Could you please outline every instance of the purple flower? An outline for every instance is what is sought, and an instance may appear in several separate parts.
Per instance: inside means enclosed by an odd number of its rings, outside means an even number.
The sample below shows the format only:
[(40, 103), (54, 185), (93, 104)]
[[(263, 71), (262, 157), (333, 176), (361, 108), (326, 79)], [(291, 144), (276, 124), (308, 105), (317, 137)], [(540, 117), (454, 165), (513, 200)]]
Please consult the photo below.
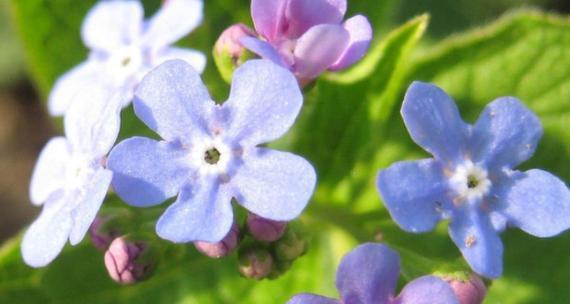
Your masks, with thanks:
[(404, 230), (417, 233), (429, 231), (442, 219), (450, 219), (449, 234), (475, 272), (490, 278), (501, 276), (503, 246), (498, 234), (509, 225), (515, 226), (530, 234), (540, 237), (548, 237), (556, 235), (570, 227), (570, 192), (563, 182), (548, 172), (535, 169), (523, 172), (512, 169), (531, 157), (543, 132), (539, 119), (517, 99), (512, 97), (498, 98), (487, 106), (474, 125), (464, 123), (453, 100), (443, 91), (434, 85), (416, 82), (409, 87), (402, 108), (402, 116), (412, 138), (415, 142), (433, 155), (433, 159), (399, 162), (379, 172), (377, 186), (391, 216)]
[(349, 67), (362, 58), (368, 49), (372, 36), (372, 28), (366, 17), (358, 15), (342, 22), (347, 7), (346, 0), (252, 0), (251, 11), (256, 31), (262, 39), (247, 37), (242, 39), (242, 43), (249, 49), (263, 58), (271, 60), (293, 71), (300, 83), (306, 84), (326, 70), (336, 71)]
[(148, 126), (162, 137), (163, 142), (141, 137), (133, 137), (118, 144), (109, 155), (109, 168), (115, 173), (112, 184), (119, 196), (129, 204), (141, 207), (153, 206), (177, 195), (176, 201), (166, 210), (157, 223), (156, 229), (159, 237), (176, 242), (204, 241), (214, 243), (219, 241), (227, 235), (233, 223), (232, 198), (248, 210), (265, 218), (277, 221), (288, 221), (298, 216), (305, 207), (314, 189), (316, 180), (314, 169), (305, 159), (290, 153), (277, 151), (257, 146), (282, 136), (293, 124), (302, 106), (302, 95), (295, 79), (290, 72), (268, 61), (262, 60), (250, 60), (235, 71), (229, 100), (222, 105), (216, 105), (211, 99), (197, 72), (184, 61), (174, 60), (165, 63), (148, 74), (137, 89), (134, 105), (136, 115)]
[(78, 244), (87, 232), (101, 205), (111, 182), (112, 172), (103, 167), (105, 156), (116, 140), (119, 130), (119, 108), (116, 101), (109, 98), (98, 90), (88, 90), (75, 97), (82, 101), (73, 104), (65, 118), (65, 137), (57, 137), (50, 140), (41, 153), (35, 167), (30, 184), (30, 195), (32, 203), (44, 206), (39, 218), (27, 229), (22, 242), (22, 254), (25, 262), (30, 266), (39, 267), (47, 265), (57, 256), (68, 240), (73, 245)]
[(459, 304), (452, 290), (446, 282), (434, 276), (423, 276), (412, 281), (405, 286), (399, 296), (395, 297), (394, 293), (397, 283), (400, 270), (400, 263), (398, 254), (385, 245), (372, 243), (366, 243), (359, 246), (344, 256), (337, 271), (336, 280), (336, 286), (340, 295), (340, 300), (333, 299), (311, 294), (300, 294), (291, 299), (287, 304), (412, 304)]
[(205, 66), (206, 60), (203, 54), (193, 50), (171, 47), (170, 45), (186, 35), (202, 22), (202, 0), (170, 0), (148, 21), (143, 20), (144, 11), (140, 2), (135, 0), (99, 1), (88, 13), (81, 28), (82, 40), (90, 51), (88, 59), (59, 78), (50, 94), (48, 106), (51, 114), (56, 116), (63, 115), (75, 99), (74, 95), (86, 86), (96, 86), (100, 89), (113, 94), (121, 94), (119, 101), (124, 107), (132, 100), (135, 88), (146, 73), (164, 61), (177, 58), (185, 60), (201, 72)]

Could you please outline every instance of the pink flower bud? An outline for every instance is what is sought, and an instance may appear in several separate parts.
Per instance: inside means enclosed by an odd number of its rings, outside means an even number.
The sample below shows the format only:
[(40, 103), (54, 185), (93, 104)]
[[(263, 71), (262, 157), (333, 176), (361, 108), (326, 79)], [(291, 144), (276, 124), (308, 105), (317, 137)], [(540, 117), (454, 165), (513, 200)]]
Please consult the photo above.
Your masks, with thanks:
[(481, 304), (486, 296), (486, 287), (484, 283), (478, 275), (472, 274), (469, 280), (463, 280), (456, 278), (444, 278), (448, 283), (454, 292), (458, 299), (460, 304)]
[(241, 38), (248, 36), (250, 37), (254, 37), (256, 36), (255, 32), (244, 24), (239, 23), (231, 26), (222, 32), (222, 33), (215, 44), (214, 48), (214, 52), (219, 54), (223, 53), (228, 55), (237, 61), (243, 53), (245, 49), (241, 42), (240, 43)]
[(239, 240), (239, 229), (238, 225), (234, 223), (231, 229), (226, 237), (221, 241), (216, 243), (212, 243), (200, 241), (194, 243), (196, 249), (205, 255), (209, 257), (215, 258), (219, 258), (224, 257), (228, 255), (237, 247)]
[(243, 276), (257, 280), (260, 280), (267, 277), (271, 273), (273, 266), (273, 259), (270, 253), (262, 248), (254, 248), (249, 248), (240, 253), (239, 259), (239, 270)]
[(104, 258), (105, 265), (111, 278), (118, 283), (127, 285), (129, 284), (133, 284), (146, 278), (151, 274), (154, 269), (155, 263), (154, 259), (150, 258), (148, 243), (137, 241), (130, 241), (124, 236), (114, 239), (106, 252)]
[(281, 238), (285, 231), (287, 224), (286, 222), (274, 221), (269, 220), (256, 215), (252, 213), (249, 213), (247, 219), (247, 226), (250, 233), (254, 238), (261, 241), (272, 242), (277, 240)]

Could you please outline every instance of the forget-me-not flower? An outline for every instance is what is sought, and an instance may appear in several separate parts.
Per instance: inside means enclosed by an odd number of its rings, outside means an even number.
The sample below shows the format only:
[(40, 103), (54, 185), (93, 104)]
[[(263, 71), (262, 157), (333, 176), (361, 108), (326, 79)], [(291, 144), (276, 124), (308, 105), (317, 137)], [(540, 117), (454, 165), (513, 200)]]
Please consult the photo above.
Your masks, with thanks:
[(162, 141), (139, 137), (134, 137), (121, 142), (110, 153), (108, 164), (114, 175), (112, 185), (118, 195), (130, 205), (144, 207), (157, 205), (169, 198), (177, 196), (176, 200), (157, 221), (156, 231), (160, 237), (175, 242), (188, 242), (195, 241), (218, 242), (226, 236), (233, 224), (232, 198), (252, 213), (271, 220), (288, 221), (298, 216), (305, 207), (315, 187), (316, 177), (313, 167), (304, 159), (296, 155), (257, 146), (282, 136), (293, 124), (302, 106), (302, 95), (295, 78), (289, 71), (266, 60), (253, 60), (247, 62), (235, 71), (229, 98), (223, 105), (216, 105), (212, 100), (198, 73), (184, 61), (174, 60), (165, 63), (149, 73), (138, 87), (134, 102), (135, 113), (144, 123), (162, 137)]
[(66, 137), (56, 137), (50, 140), (40, 154), (31, 178), (30, 195), (32, 203), (36, 205), (43, 205), (43, 209), (37, 220), (29, 227), (24, 236), (21, 247), (24, 260), (29, 266), (42, 267), (51, 262), (60, 252), (68, 240), (73, 245), (78, 244), (84, 237), (102, 204), (112, 179), (112, 172), (106, 169), (104, 165), (106, 155), (114, 143), (118, 135), (120, 124), (120, 108), (117, 101), (96, 89), (84, 91), (75, 96), (82, 102), (74, 102), (64, 120)]
[(400, 261), (397, 253), (385, 245), (373, 243), (366, 243), (359, 246), (344, 256), (337, 271), (336, 278), (336, 286), (340, 295), (340, 300), (311, 294), (304, 294), (296, 295), (287, 304), (412, 304), (460, 304), (450, 286), (443, 280), (434, 276), (424, 276), (416, 279), (407, 284), (398, 296), (394, 295), (400, 271)]
[(89, 49), (90, 53), (88, 59), (59, 78), (49, 97), (48, 109), (52, 115), (63, 115), (75, 100), (74, 95), (86, 86), (99, 88), (112, 95), (121, 94), (120, 103), (125, 106), (132, 100), (135, 88), (146, 73), (164, 61), (177, 58), (185, 60), (200, 72), (204, 69), (206, 61), (205, 57), (201, 52), (170, 46), (186, 35), (202, 22), (202, 0), (170, 0), (164, 3), (153, 17), (145, 21), (143, 8), (139, 0), (113, 0), (99, 2), (88, 12), (81, 29), (82, 40)]
[(415, 142), (433, 155), (433, 159), (398, 162), (379, 173), (377, 183), (381, 195), (391, 216), (404, 230), (412, 232), (425, 232), (431, 230), (442, 219), (450, 218), (449, 234), (472, 268), (478, 273), (490, 278), (501, 276), (503, 247), (499, 235), (508, 225), (515, 226), (532, 235), (540, 237), (550, 237), (570, 228), (570, 192), (563, 182), (551, 174), (542, 170), (516, 171), (515, 167), (533, 155), (543, 131), (538, 117), (514, 97), (498, 98), (487, 106), (474, 125), (464, 123), (454, 102), (444, 91), (433, 85), (415, 81), (407, 91), (402, 108), (402, 115), (408, 131)]
[(326, 70), (336, 71), (349, 67), (362, 58), (368, 50), (372, 36), (372, 28), (366, 17), (358, 15), (348, 19), (342, 23), (347, 7), (347, 0), (251, 0), (251, 13), (255, 28), (261, 39), (246, 37), (241, 40), (244, 46), (263, 58), (271, 60), (293, 71), (300, 83), (305, 84), (309, 82)]

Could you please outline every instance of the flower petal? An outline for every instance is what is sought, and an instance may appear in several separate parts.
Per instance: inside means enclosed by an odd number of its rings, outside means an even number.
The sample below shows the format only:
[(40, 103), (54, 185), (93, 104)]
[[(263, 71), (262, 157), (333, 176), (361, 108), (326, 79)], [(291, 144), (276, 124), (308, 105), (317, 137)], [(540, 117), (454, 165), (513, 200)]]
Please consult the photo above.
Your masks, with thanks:
[(206, 56), (201, 52), (195, 50), (173, 47), (169, 47), (159, 54), (161, 55), (157, 60), (157, 65), (169, 60), (178, 59), (184, 60), (194, 68), (198, 73), (202, 73), (204, 71), (206, 64)]
[(414, 280), (406, 285), (400, 294), (397, 303), (402, 304), (460, 304), (457, 298), (448, 283), (437, 277), (433, 276), (424, 276)]
[(129, 204), (134, 206), (145, 207), (158, 204), (178, 193), (181, 187), (191, 176), (191, 171), (185, 158), (187, 153), (177, 145), (165, 142), (158, 142), (144, 137), (133, 137), (121, 142), (111, 151), (107, 164), (108, 168), (113, 172), (112, 186), (119, 196)]
[(503, 268), (502, 255), (503, 257), (503, 245), (497, 233), (494, 229), (488, 217), (483, 214), (480, 211), (467, 207), (456, 210), (449, 226), (449, 232), (452, 239), (461, 251), (465, 259), (474, 271), (488, 278), (496, 278), (501, 275)]
[(74, 151), (97, 157), (101, 157), (107, 154), (115, 142), (119, 133), (121, 104), (120, 95), (111, 95), (108, 91), (101, 90), (96, 87), (90, 87), (83, 90), (76, 95), (78, 102), (71, 105), (64, 119), (65, 129), (65, 133), (71, 144), (74, 148)]
[(135, 94), (134, 109), (137, 116), (149, 127), (167, 141), (173, 141), (180, 140), (184, 142), (196, 137), (201, 137), (209, 132), (206, 120), (215, 106), (205, 86), (202, 82), (198, 73), (189, 64), (182, 60), (172, 60), (162, 64), (144, 77)]
[(159, 219), (156, 228), (157, 234), (162, 238), (177, 243), (183, 243), (197, 241), (203, 241), (213, 243), (221, 241), (229, 232), (233, 222), (233, 212), (231, 202), (231, 195), (224, 185), (222, 185), (216, 180), (203, 180), (200, 185), (194, 184), (192, 188), (184, 188), (179, 195), (175, 203), (170, 206)]
[(244, 47), (248, 49), (262, 58), (272, 61), (274, 63), (286, 68), (288, 68), (288, 66), (280, 55), (271, 44), (253, 37), (243, 37), (240, 41), (244, 46)]
[(55, 137), (48, 142), (41, 152), (35, 166), (31, 179), (29, 193), (32, 203), (36, 205), (41, 205), (55, 192), (63, 188), (66, 182), (66, 164), (70, 157), (70, 143), (63, 137)]
[(230, 125), (227, 129), (229, 138), (237, 139), (245, 146), (260, 144), (279, 138), (292, 126), (302, 106), (303, 97), (296, 80), (289, 71), (266, 60), (250, 60), (245, 63), (234, 72), (229, 100), (223, 106), (230, 114)]
[(359, 246), (344, 256), (337, 271), (336, 282), (343, 303), (386, 303), (392, 296), (395, 290), (400, 270), (400, 262), (398, 254), (388, 247), (384, 245), (375, 243), (366, 243)]
[(64, 198), (60, 197), (46, 202), (40, 215), (32, 224), (28, 229), (24, 235), (21, 246), (22, 255), (25, 263), (33, 267), (42, 267), (47, 265), (57, 257), (65, 245), (67, 241), (72, 225), (72, 220), (66, 205), (69, 202), (64, 200)]
[(496, 209), (507, 218), (509, 223), (532, 235), (540, 237), (552, 237), (570, 228), (570, 191), (564, 183), (555, 176), (545, 171), (535, 169), (514, 175), (513, 184), (509, 186), (507, 191), (500, 201)]
[(340, 24), (346, 11), (347, 5), (346, 0), (289, 0), (289, 3), (285, 12), (287, 20), (287, 34), (288, 38), (298, 38), (306, 32), (312, 27), (323, 24)]
[(151, 19), (147, 22), (147, 29), (144, 35), (143, 39), (146, 45), (158, 49), (173, 43), (184, 37), (201, 24), (203, 17), (203, 2), (200, 0), (167, 0), (163, 5)]
[(264, 0), (251, 0), (251, 11), (252, 17), (257, 34), (258, 33), (268, 40), (272, 41), (276, 40), (281, 33), (285, 24), (284, 13), (288, 0), (274, 0), (270, 1)]
[(393, 219), (402, 229), (411, 232), (424, 232), (432, 230), (435, 226), (443, 217), (442, 212), (449, 209), (449, 202), (445, 195), (448, 190), (447, 183), (443, 174), (443, 170), (439, 162), (432, 159), (426, 159), (418, 161), (399, 162), (379, 172), (377, 180), (377, 187), (385, 204)]
[(81, 33), (85, 45), (92, 49), (107, 52), (111, 52), (122, 46), (127, 45), (138, 39), (142, 30), (144, 12), (140, 1), (100, 1), (89, 11), (82, 24)]
[(317, 295), (309, 294), (298, 294), (288, 301), (287, 304), (341, 304), (338, 300), (325, 297)]
[(313, 79), (326, 70), (332, 65), (337, 62), (347, 47), (350, 40), (350, 36), (349, 32), (339, 25), (333, 24), (323, 24), (312, 27), (300, 37), (294, 50), (295, 62), (294, 70), (297, 77), (303, 79)]
[(462, 121), (457, 107), (453, 100), (441, 89), (434, 85), (415, 81), (407, 90), (401, 112), (406, 126), (411, 136), (415, 142), (438, 159), (446, 162), (457, 162), (459, 158), (463, 159), (463, 147), (465, 138), (469, 127)]
[(512, 97), (503, 97), (496, 100), (489, 104), (481, 114), (473, 129), (473, 137), (471, 149), (475, 160), (487, 162), (488, 166), (505, 166), (512, 168), (529, 159), (534, 153), (543, 132), (539, 119), (536, 115), (517, 99)]
[(316, 181), (316, 174), (313, 167), (303, 158), (290, 153), (261, 148), (256, 148), (244, 154), (242, 166), (238, 168), (236, 174), (230, 180), (235, 192), (234, 196), (241, 205), (253, 213), (270, 220), (279, 221), (289, 221), (297, 217), (307, 205), (315, 187)]
[(101, 82), (101, 66), (92, 60), (88, 60), (83, 62), (64, 74), (57, 80), (48, 97), (48, 107), (49, 113), (53, 116), (63, 116), (73, 102), (74, 103), (77, 99), (76, 94), (86, 88), (98, 86), (102, 91), (106, 88)]
[(77, 206), (71, 213), (73, 223), (69, 238), (71, 245), (76, 245), (82, 240), (95, 218), (103, 202), (109, 188), (112, 177), (112, 172), (105, 169), (101, 169), (96, 171), (85, 187), (82, 192), (77, 201)]
[(362, 15), (357, 15), (345, 21), (343, 25), (344, 29), (349, 33), (350, 39), (344, 52), (333, 65), (329, 67), (329, 70), (334, 71), (341, 70), (349, 67), (361, 59), (365, 55), (369, 48), (373, 35), (373, 31), (370, 23), (366, 17)]

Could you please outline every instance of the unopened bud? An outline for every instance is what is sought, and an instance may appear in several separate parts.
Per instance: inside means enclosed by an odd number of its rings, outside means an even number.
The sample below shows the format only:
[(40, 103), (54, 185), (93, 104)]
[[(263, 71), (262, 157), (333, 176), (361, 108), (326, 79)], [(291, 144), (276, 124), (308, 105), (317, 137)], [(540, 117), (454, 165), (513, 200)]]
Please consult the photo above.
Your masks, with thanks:
[(281, 261), (291, 261), (296, 259), (306, 253), (307, 249), (307, 240), (303, 238), (302, 233), (297, 229), (295, 227), (289, 226), (289, 228), (285, 234), (275, 245), (275, 251), (277, 258)]
[(273, 266), (273, 259), (271, 255), (265, 248), (254, 246), (240, 250), (238, 259), (239, 261), (239, 270), (243, 276), (257, 280), (260, 280), (267, 277), (271, 273)]
[(92, 243), (98, 250), (103, 251), (107, 250), (107, 249), (111, 243), (120, 233), (118, 229), (115, 229), (110, 221), (111, 221), (111, 217), (101, 216), (97, 216), (91, 225), (89, 229), (89, 233)]
[(249, 213), (247, 219), (247, 226), (249, 231), (253, 238), (261, 241), (272, 242), (277, 240), (282, 237), (285, 231), (287, 224), (286, 222), (274, 221), (266, 219), (252, 213)]
[(222, 33), (214, 45), (213, 56), (215, 62), (221, 75), (226, 82), (231, 82), (231, 79), (234, 69), (247, 60), (255, 56), (245, 48), (240, 41), (244, 37), (255, 37), (256, 33), (244, 24), (239, 23), (231, 26)]
[(234, 223), (231, 229), (226, 237), (221, 241), (216, 243), (212, 243), (200, 241), (194, 243), (196, 249), (205, 255), (209, 257), (215, 258), (219, 258), (224, 257), (228, 255), (237, 247), (239, 240), (239, 229), (238, 225)]
[(144, 241), (134, 241), (124, 235), (113, 240), (105, 254), (104, 261), (108, 272), (111, 278), (118, 283), (128, 285), (148, 278), (155, 268), (157, 259), (149, 244)]
[(458, 278), (444, 278), (448, 283), (454, 292), (458, 299), (460, 304), (481, 304), (486, 296), (486, 287), (484, 283), (478, 275), (472, 274), (469, 279), (465, 280)]

